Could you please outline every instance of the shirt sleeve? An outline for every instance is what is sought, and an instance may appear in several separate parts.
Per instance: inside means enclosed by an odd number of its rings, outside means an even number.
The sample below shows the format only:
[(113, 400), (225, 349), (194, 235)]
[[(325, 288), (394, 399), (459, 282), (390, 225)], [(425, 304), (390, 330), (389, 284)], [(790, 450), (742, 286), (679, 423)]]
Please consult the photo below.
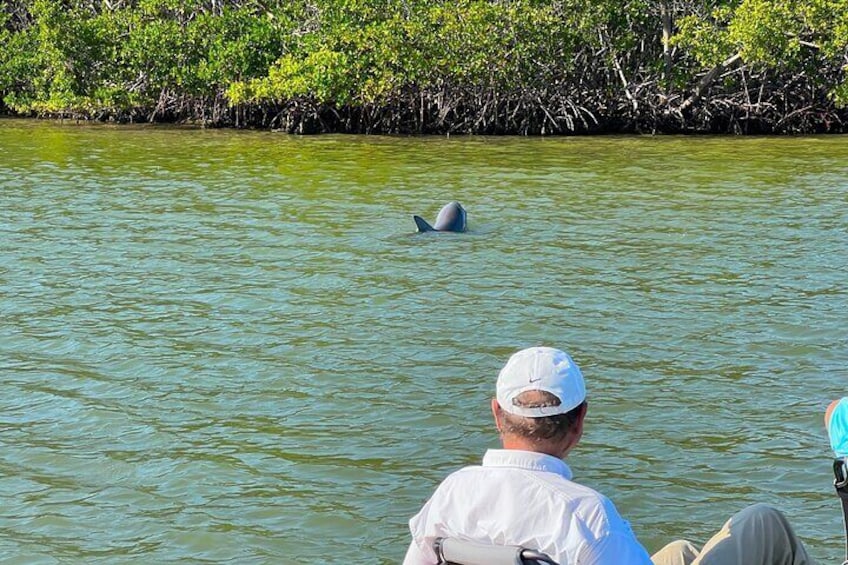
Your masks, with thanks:
[(436, 563), (430, 560), (428, 560), (414, 539), (413, 539), (410, 544), (405, 557), (403, 561), (403, 565), (436, 565)]
[(629, 535), (623, 532), (612, 532), (598, 539), (594, 543), (585, 545), (578, 557), (578, 565), (653, 565), (649, 554), (633, 535)]

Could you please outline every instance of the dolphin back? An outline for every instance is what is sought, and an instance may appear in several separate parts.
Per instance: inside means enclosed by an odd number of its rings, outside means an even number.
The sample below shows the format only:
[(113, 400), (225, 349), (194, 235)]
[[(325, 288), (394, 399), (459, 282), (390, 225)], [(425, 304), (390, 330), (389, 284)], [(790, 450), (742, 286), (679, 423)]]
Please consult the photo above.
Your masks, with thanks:
[(435, 222), (435, 230), (440, 231), (462, 232), (466, 231), (466, 212), (459, 202), (453, 201), (444, 206), (440, 211)]
[(417, 228), (419, 232), (424, 232), (435, 231), (437, 230), (419, 216), (413, 214), (413, 218), (416, 224)]

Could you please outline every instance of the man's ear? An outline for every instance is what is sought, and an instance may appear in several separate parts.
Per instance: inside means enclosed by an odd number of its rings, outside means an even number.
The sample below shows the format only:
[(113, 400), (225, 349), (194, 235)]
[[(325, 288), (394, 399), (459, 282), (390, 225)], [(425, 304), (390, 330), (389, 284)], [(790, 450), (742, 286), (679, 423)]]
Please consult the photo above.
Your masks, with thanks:
[(584, 400), (575, 423), (575, 429), (578, 439), (582, 436), (583, 430), (584, 421), (587, 413), (588, 407), (588, 401)]
[(564, 459), (567, 455), (580, 441), (582, 437), (584, 420), (587, 412), (588, 403), (585, 400), (581, 405), (581, 407), (577, 414), (577, 417), (572, 428), (571, 432), (566, 435), (563, 441), (562, 450), (558, 455), (559, 457)]
[(501, 415), (501, 410), (496, 398), (491, 398), (491, 409), (495, 423), (496, 429), (500, 432), (502, 428), (500, 419)]

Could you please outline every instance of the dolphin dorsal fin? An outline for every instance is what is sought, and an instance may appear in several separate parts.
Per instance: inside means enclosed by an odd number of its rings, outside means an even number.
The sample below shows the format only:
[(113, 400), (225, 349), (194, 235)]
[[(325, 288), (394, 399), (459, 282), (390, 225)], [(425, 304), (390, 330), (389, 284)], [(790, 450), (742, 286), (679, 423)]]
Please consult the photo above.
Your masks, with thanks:
[(414, 215), (413, 217), (419, 232), (437, 231), (433, 227), (422, 218), (420, 216)]

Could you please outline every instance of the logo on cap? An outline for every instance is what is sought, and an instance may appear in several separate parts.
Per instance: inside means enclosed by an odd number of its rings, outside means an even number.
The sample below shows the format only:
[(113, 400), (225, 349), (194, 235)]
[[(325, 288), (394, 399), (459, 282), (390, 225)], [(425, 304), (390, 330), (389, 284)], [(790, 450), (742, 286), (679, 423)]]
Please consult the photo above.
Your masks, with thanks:
[[(526, 417), (545, 417), (566, 413), (581, 404), (586, 398), (585, 384), (580, 370), (567, 353), (550, 347), (532, 347), (513, 354), (499, 373), (496, 398), (501, 408), (513, 414)], [(517, 397), (523, 393), (531, 390), (541, 390), (554, 395), (560, 402), (555, 406), (524, 407), (516, 404)]]

